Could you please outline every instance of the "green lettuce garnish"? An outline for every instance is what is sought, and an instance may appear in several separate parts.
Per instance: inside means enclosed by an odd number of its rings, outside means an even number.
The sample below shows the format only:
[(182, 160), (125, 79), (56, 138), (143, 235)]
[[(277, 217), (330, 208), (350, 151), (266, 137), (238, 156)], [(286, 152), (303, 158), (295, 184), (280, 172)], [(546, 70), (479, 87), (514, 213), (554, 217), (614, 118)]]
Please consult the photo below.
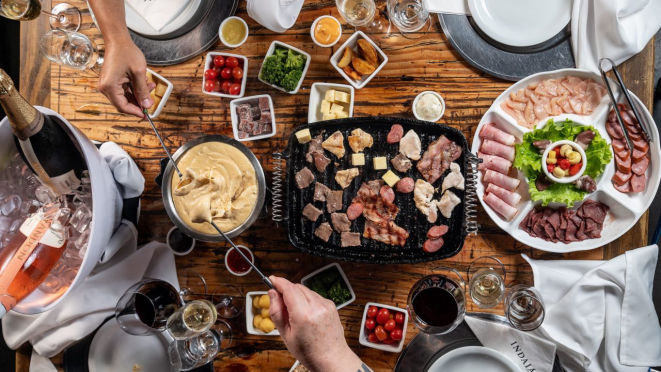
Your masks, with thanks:
[(577, 188), (572, 184), (554, 184), (543, 191), (538, 191), (535, 185), (535, 181), (539, 175), (543, 175), (542, 164), (542, 154), (532, 143), (542, 140), (549, 140), (553, 143), (562, 140), (574, 140), (577, 135), (586, 130), (592, 130), (595, 134), (594, 139), (585, 151), (587, 159), (585, 174), (595, 179), (604, 172), (606, 165), (611, 162), (612, 157), (610, 147), (606, 141), (593, 126), (575, 125), (573, 121), (567, 120), (557, 123), (551, 118), (544, 127), (524, 134), (522, 143), (515, 145), (516, 154), (513, 166), (524, 172), (528, 180), (530, 196), (533, 201), (541, 201), (544, 207), (551, 202), (566, 204), (570, 208), (576, 202), (582, 200), (588, 193)]

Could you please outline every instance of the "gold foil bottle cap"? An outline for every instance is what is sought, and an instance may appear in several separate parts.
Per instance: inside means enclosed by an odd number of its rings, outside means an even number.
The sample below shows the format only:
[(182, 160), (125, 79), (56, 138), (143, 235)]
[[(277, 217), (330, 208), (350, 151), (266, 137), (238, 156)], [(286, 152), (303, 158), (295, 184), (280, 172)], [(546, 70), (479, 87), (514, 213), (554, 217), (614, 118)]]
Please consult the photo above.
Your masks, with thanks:
[(0, 69), (0, 94), (1, 94), (5, 95), (10, 93), (11, 91), (15, 89), (14, 83), (7, 73), (2, 69)]

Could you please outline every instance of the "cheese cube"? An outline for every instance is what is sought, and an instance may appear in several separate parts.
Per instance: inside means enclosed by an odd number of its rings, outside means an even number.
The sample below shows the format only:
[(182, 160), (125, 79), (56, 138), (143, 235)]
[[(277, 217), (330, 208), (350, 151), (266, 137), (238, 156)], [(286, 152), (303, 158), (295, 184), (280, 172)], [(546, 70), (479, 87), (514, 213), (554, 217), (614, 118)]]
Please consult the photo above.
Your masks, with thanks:
[(337, 119), (347, 118), (349, 117), (347, 112), (345, 111), (340, 111), (335, 113)]
[(331, 102), (326, 100), (323, 100), (321, 104), (320, 111), (320, 113), (324, 114), (328, 114), (330, 112), (331, 106)]
[(339, 112), (344, 111), (344, 107), (343, 106), (339, 104), (334, 103), (331, 105), (330, 112), (331, 113), (335, 113)]
[(155, 90), (155, 95), (158, 97), (163, 97), (168, 87), (165, 83), (159, 82), (156, 87)]
[(363, 153), (353, 153), (352, 156), (351, 161), (353, 166), (364, 166), (365, 164), (365, 157)]
[(326, 90), (325, 96), (325, 100), (330, 102), (334, 102), (335, 91), (331, 89), (327, 91)]
[(382, 177), (382, 178), (390, 187), (394, 187), (394, 186), (400, 179), (399, 177), (390, 170), (388, 170)]
[(336, 115), (333, 113), (324, 113), (322, 119), (323, 121), (327, 120), (331, 120), (336, 119)]
[(350, 97), (349, 93), (339, 91), (335, 91), (334, 98), (334, 102), (350, 103)]
[(387, 158), (385, 157), (374, 157), (373, 160), (373, 165), (375, 170), (382, 170), (387, 169)]
[(303, 130), (297, 131), (295, 134), (297, 139), (300, 144), (304, 144), (309, 142), (310, 140), (311, 142), (311, 134), (309, 129), (305, 129)]

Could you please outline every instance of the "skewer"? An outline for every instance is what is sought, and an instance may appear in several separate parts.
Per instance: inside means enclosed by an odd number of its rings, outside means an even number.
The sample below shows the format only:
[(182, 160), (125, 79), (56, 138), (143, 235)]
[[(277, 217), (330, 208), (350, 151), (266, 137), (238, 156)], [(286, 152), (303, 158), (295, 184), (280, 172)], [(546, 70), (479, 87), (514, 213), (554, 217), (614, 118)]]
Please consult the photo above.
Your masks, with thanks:
[[(623, 122), (619, 108), (608, 79), (605, 72), (601, 66), (604, 59), (602, 58), (600, 61), (599, 66), (600, 72), (608, 93), (611, 103), (616, 114), (617, 119), (623, 133), (627, 147), (631, 151), (633, 151), (633, 146), (627, 130)], [(612, 68), (615, 68), (614, 63)], [(612, 63), (610, 59), (608, 60)]]
[(148, 110), (143, 108), (143, 112), (151, 125), (156, 135), (160, 142), (168, 157), (170, 161), (174, 167), (180, 179), (184, 178), (178, 167), (176, 163), (173, 159), (168, 148), (167, 147), (164, 142), (153, 122), (148, 113)]

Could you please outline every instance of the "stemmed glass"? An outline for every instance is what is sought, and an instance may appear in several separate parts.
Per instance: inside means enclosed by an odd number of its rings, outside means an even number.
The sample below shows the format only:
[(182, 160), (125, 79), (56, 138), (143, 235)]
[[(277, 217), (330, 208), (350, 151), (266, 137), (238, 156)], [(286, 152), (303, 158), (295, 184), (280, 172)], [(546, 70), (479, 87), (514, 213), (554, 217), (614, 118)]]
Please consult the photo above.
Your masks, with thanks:
[(205, 297), (208, 295), (208, 288), (207, 283), (204, 277), (196, 271), (191, 269), (187, 269), (179, 272), (180, 294), (185, 301), (188, 301), (194, 298)]
[(215, 306), (220, 317), (228, 319), (235, 318), (241, 314), (245, 307), (245, 296), (239, 288), (233, 285), (223, 285), (213, 291), (211, 302), (215, 305)]
[(357, 28), (364, 28), (369, 33), (385, 33), (389, 32), (390, 26), (390, 21), (379, 16), (375, 0), (336, 0), (336, 4), (339, 12), (344, 19), (351, 25)]
[(226, 349), (231, 345), (233, 337), (232, 331), (230, 325), (226, 322), (218, 319), (215, 324), (207, 331), (201, 334), (191, 338), (182, 340), (175, 340), (169, 345), (168, 352), (171, 365), (181, 371), (187, 371), (205, 365), (214, 360), (220, 351)]
[(155, 279), (144, 279), (129, 288), (120, 298), (116, 306), (115, 311), (116, 320), (122, 329), (129, 334), (143, 336), (159, 334), (167, 328), (168, 319), (180, 308), (184, 305), (182, 300), (175, 287), (166, 281)]
[(494, 257), (490, 256), (483, 256), (474, 260), (470, 265), (468, 269), (469, 287), (471, 299), (478, 307), (486, 309), (496, 306), (503, 298), (505, 294), (505, 287), (506, 271), (504, 266), (501, 261)]
[[(429, 9), (426, 0), (387, 0), (387, 5), (389, 17), (392, 23), (396, 25), (403, 36), (410, 39), (415, 39), (420, 38), (426, 34), (431, 26)], [(425, 27), (424, 31), (418, 32)]]
[(0, 15), (13, 20), (26, 21), (33, 20), (39, 17), (40, 13), (50, 17), (50, 22), (51, 28), (69, 31), (78, 31), (82, 23), (82, 16), (80, 10), (76, 7), (67, 3), (63, 3), (56, 6), (49, 12), (42, 9), (40, 0), (2, 0), (0, 3)]
[(67, 32), (60, 30), (51, 30), (42, 37), (40, 45), (42, 54), (50, 61), (66, 66), (81, 70), (90, 70), (98, 74), (100, 67), (103, 62), (103, 58), (99, 54), (96, 44), (83, 34), (75, 32)]
[(510, 323), (516, 328), (523, 331), (531, 331), (536, 329), (543, 323), (545, 316), (545, 306), (541, 295), (536, 288), (523, 284), (519, 284), (512, 287), (508, 292), (505, 301), (505, 313)]

